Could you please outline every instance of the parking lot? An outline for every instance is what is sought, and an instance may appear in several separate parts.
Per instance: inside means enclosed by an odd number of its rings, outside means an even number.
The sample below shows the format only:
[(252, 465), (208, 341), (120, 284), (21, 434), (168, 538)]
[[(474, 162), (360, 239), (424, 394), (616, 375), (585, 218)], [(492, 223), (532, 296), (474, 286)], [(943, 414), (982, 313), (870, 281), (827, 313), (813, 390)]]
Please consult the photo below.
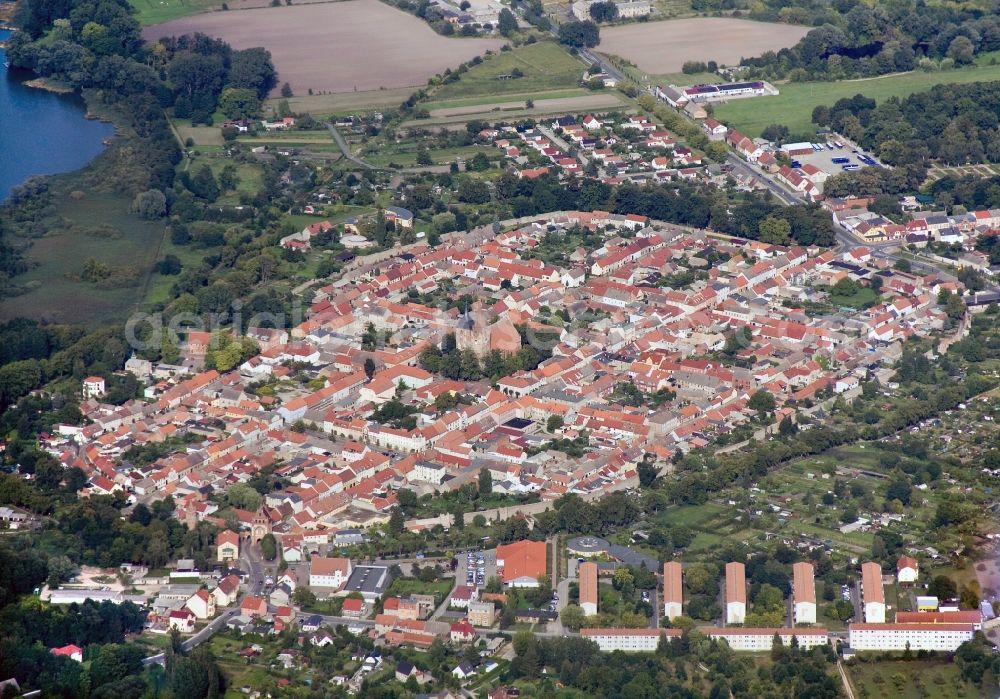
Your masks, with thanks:
[(496, 568), (496, 557), (495, 550), (473, 550), (466, 553), (459, 553), (457, 557), (458, 563), (456, 574), (456, 583), (476, 586), (481, 588), (485, 586), (486, 582), (489, 578), (497, 575)]
[(859, 169), (872, 166), (880, 166), (874, 157), (860, 149), (855, 148), (850, 144), (840, 140), (841, 148), (834, 146), (832, 150), (825, 142), (824, 148), (809, 154), (797, 155), (791, 157), (793, 167), (806, 165), (812, 165), (830, 175), (835, 175), (844, 172), (846, 167)]
[(871, 154), (866, 152), (856, 144), (838, 134), (832, 134), (824, 141), (816, 141), (814, 149), (808, 153), (790, 155), (791, 167), (798, 169), (800, 173), (808, 177), (812, 174), (814, 183), (822, 190), (823, 186), (822, 178), (817, 179), (815, 175), (802, 169), (811, 165), (829, 176), (840, 174), (844, 172), (857, 171), (867, 167), (885, 167)]

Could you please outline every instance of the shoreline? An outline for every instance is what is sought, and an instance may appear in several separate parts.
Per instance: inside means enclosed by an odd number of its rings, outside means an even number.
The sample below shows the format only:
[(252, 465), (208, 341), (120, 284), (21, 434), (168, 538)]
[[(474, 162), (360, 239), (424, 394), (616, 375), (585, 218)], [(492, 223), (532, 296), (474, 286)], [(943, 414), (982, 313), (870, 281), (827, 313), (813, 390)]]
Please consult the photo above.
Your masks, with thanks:
[(36, 89), (42, 90), (57, 94), (72, 94), (77, 90), (57, 81), (42, 77), (37, 77), (23, 82), (23, 85)]

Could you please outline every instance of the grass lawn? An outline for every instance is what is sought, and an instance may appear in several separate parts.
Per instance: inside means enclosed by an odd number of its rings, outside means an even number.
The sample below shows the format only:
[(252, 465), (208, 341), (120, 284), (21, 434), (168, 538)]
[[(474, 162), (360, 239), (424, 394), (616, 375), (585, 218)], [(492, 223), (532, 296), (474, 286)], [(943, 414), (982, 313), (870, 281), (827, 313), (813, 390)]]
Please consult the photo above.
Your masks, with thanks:
[(869, 287), (860, 287), (857, 292), (849, 296), (845, 296), (834, 294), (829, 297), (829, 302), (836, 306), (850, 307), (856, 309), (860, 309), (876, 302), (878, 298), (878, 294)]
[[(290, 109), (294, 112), (308, 112), (318, 118), (329, 115), (353, 115), (388, 107), (397, 107), (413, 93), (414, 88), (396, 88), (394, 89), (318, 94), (314, 95), (298, 95), (287, 99)], [(269, 99), (266, 103), (274, 107), (285, 98)]]
[(431, 582), (424, 582), (415, 578), (399, 577), (394, 579), (386, 594), (390, 596), (399, 596), (404, 597), (415, 594), (434, 595), (437, 603), (441, 602), (454, 586), (454, 579), (439, 580)]
[(962, 681), (957, 667), (947, 659), (862, 663), (846, 666), (858, 699), (873, 699), (877, 697), (890, 697), (904, 699), (921, 699), (925, 697), (947, 697), (958, 699), (984, 696), (973, 686)]
[(832, 106), (838, 99), (861, 94), (880, 102), (894, 96), (905, 97), (916, 92), (925, 91), (938, 84), (956, 84), (1000, 80), (1000, 65), (988, 65), (989, 56), (984, 56), (977, 66), (952, 71), (927, 73), (916, 71), (904, 74), (868, 79), (832, 82), (788, 83), (778, 85), (780, 92), (779, 96), (742, 99), (715, 106), (715, 114), (720, 120), (752, 137), (759, 136), (761, 131), (770, 124), (778, 123), (786, 125), (793, 134), (813, 133), (817, 127), (811, 123), (812, 109), (819, 105)]
[(157, 24), (189, 15), (212, 10), (221, 10), (222, 2), (218, 0), (130, 0), (130, 4), (137, 10), (136, 18), (144, 26)]
[[(466, 97), (483, 96), (498, 97), (511, 94), (525, 94), (537, 91), (576, 87), (582, 77), (585, 67), (583, 63), (554, 42), (541, 42), (505, 52), (501, 52), (485, 60), (482, 64), (472, 67), (455, 82), (443, 85), (433, 95), (435, 101)], [(499, 80), (498, 76), (511, 74), (516, 69), (522, 70), (524, 76), (516, 79)]]

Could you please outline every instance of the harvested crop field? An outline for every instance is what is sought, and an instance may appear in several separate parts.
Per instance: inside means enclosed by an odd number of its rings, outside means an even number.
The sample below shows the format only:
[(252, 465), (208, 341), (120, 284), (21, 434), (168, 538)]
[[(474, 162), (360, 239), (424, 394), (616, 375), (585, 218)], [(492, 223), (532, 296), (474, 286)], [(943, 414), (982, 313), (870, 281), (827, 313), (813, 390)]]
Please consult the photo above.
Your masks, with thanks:
[(289, 82), (294, 92), (304, 94), (308, 91), (348, 92), (424, 85), (429, 77), (492, 49), (498, 49), (504, 43), (501, 39), (449, 38), (438, 35), (422, 20), (375, 0), (353, 0), (348, 2), (307, 5), (295, 5), (197, 15), (146, 28), (143, 37), (153, 41), (165, 36), (200, 32), (224, 39), (237, 49), (263, 46), (270, 50), (279, 75), (279, 83)]
[(722, 65), (737, 65), (741, 58), (757, 56), (768, 50), (777, 50), (794, 45), (809, 31), (809, 27), (726, 18), (693, 18), (666, 21), (639, 23), (601, 29), (601, 42), (597, 50), (603, 53), (617, 55), (633, 62), (642, 70), (652, 74), (680, 72), (685, 61), (706, 61), (713, 60)]

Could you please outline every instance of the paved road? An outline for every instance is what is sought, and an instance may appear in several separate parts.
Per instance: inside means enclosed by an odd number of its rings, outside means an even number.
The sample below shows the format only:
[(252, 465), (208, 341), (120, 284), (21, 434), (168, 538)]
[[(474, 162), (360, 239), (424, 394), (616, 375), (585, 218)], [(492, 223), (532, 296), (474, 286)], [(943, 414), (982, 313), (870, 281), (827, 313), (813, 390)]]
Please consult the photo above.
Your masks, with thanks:
[[(578, 55), (586, 60), (599, 66), (604, 73), (618, 81), (629, 80), (626, 76), (609, 63), (600, 58), (596, 53), (586, 48), (579, 48)], [(558, 34), (557, 29), (553, 28), (553, 35), (558, 38)]]
[[(538, 125), (539, 131), (557, 145), (561, 149), (568, 154), (573, 147), (563, 139), (554, 133), (552, 129), (546, 126)], [(589, 161), (582, 151), (578, 151), (576, 157), (584, 167), (588, 167)]]
[(345, 140), (333, 124), (327, 124), (327, 127), (337, 145), (346, 159), (364, 168), (372, 170), (382, 169), (368, 163), (352, 154)]
[(753, 167), (734, 153), (728, 152), (725, 160), (737, 171), (746, 176), (750, 176), (763, 183), (771, 193), (783, 203), (789, 205), (798, 205), (803, 203), (801, 197), (791, 189), (779, 183), (762, 171)]
[[(183, 651), (187, 652), (209, 639), (224, 626), (230, 619), (239, 614), (242, 601), (247, 595), (259, 594), (262, 588), (265, 575), (264, 565), (251, 545), (243, 543), (240, 560), (249, 572), (248, 580), (246, 588), (247, 592), (241, 595), (235, 606), (219, 615), (203, 628), (192, 636), (184, 640), (181, 645)], [(143, 659), (143, 665), (161, 664), (165, 663), (165, 654), (161, 652)]]

